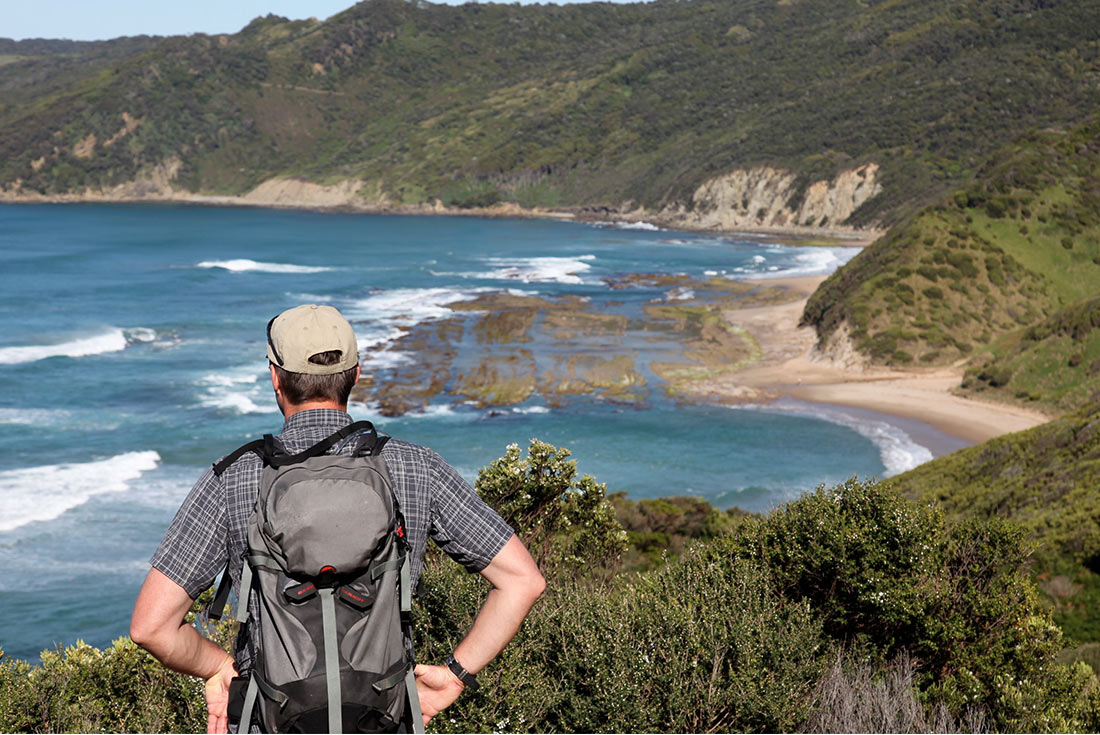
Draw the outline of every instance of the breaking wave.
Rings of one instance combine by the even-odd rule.
[[[33,522],[53,520],[69,510],[85,503],[93,496],[125,490],[130,482],[137,479],[145,472],[155,469],[160,460],[159,454],[153,450],[121,454],[105,460],[82,463],[60,464],[25,468],[0,472],[0,532],[10,531]]]
[[[303,266],[292,264],[270,263],[256,261],[249,259],[232,259],[219,261],[205,261],[198,263],[197,267],[206,269],[219,268],[232,272],[255,272],[289,274],[308,274],[324,272],[334,270],[330,267]]]

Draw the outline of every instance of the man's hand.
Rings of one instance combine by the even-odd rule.
[[[230,683],[237,674],[232,657],[227,657],[225,661],[214,675],[206,680],[205,689],[205,697],[209,716],[208,721],[207,731],[210,735],[228,733],[228,721],[227,708]]]
[[[414,670],[418,695],[422,712],[424,725],[427,725],[434,716],[452,704],[462,692],[465,687],[462,683],[448,667],[417,664]]]

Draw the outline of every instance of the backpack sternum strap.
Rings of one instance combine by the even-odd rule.
[[[326,683],[328,704],[329,733],[342,733],[342,698],[340,682],[340,671],[335,608],[334,591],[330,588],[321,588],[319,592],[322,608],[322,619]]]

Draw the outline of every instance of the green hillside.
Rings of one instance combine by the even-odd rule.
[[[828,279],[808,302],[802,322],[816,326],[820,338],[827,341],[843,323],[856,347],[877,362],[897,365],[949,363],[982,349],[1000,337],[1037,324],[1064,307],[1100,292],[1100,121],[1096,120],[1063,132],[1034,132],[999,150],[964,188],[958,189],[946,202],[928,207],[897,226]],[[1009,347],[999,346],[994,353],[1002,356]]]
[[[1078,302],[1036,325],[1003,337],[977,356],[963,379],[963,392],[979,397],[1031,405],[1037,404],[1057,412],[1071,411],[1100,394],[1100,295]]]
[[[934,502],[950,517],[976,519],[1005,518],[1022,526],[1036,543],[1034,571],[1045,594],[1055,607],[1055,618],[1069,637],[1082,641],[1100,641],[1100,622],[1095,615],[1100,599],[1100,397],[1095,397],[1075,411],[1034,429],[1000,437],[931,461],[883,483],[917,501]]]
[[[259,18],[236,35],[176,37],[136,45],[132,53],[79,65],[24,48],[1,64],[0,185],[53,195],[132,181],[142,169],[178,159],[175,184],[200,193],[243,193],[273,175],[293,175],[324,183],[349,178],[364,179],[366,195],[405,204],[433,200],[468,207],[506,200],[530,206],[603,207],[693,205],[692,194],[701,183],[733,170],[770,164],[799,174],[792,202],[809,183],[870,161],[880,166],[882,192],[853,213],[850,224],[890,220],[949,191],[991,151],[1029,129],[1071,123],[1098,105],[1100,4],[1040,0],[950,0],[935,4],[914,0],[792,0],[727,3],[699,0],[557,6],[476,4],[446,6],[400,0],[367,0],[324,22]]]

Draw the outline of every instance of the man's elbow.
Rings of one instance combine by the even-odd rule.
[[[540,571],[535,570],[533,574],[529,575],[526,585],[526,590],[532,604],[539,599],[544,592],[547,586],[547,582]]]
[[[139,647],[157,656],[169,645],[170,632],[163,625],[159,625],[155,622],[136,613],[131,617],[129,633],[131,639]]]
[[[130,623],[129,634],[134,643],[145,650],[149,650],[155,643],[157,630],[135,614],[131,619]]]

